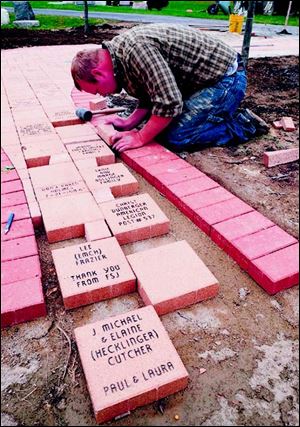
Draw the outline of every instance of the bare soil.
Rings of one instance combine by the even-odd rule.
[[[299,139],[299,57],[280,57],[272,58],[250,59],[248,67],[248,88],[246,97],[243,104],[260,116],[271,126],[269,134],[251,141],[243,145],[223,148],[210,148],[191,154],[184,154],[186,160],[215,179],[229,190],[250,204],[294,236],[298,236],[299,228],[299,166],[297,162],[266,169],[262,162],[263,152],[297,147]],[[272,122],[284,116],[292,116],[298,130],[292,133],[272,128]]]
[[[186,239],[221,283],[220,294],[215,299],[163,316],[162,321],[190,375],[189,388],[161,401],[133,411],[129,417],[108,423],[115,426],[196,425],[299,426],[298,410],[299,406],[298,289],[294,288],[273,297],[269,296],[218,247],[151,186],[135,173],[140,185],[140,192],[148,192],[171,220],[171,231],[167,236],[127,245],[123,249],[128,254],[178,240]],[[39,249],[48,314],[47,318],[15,326],[2,331],[1,374],[1,425],[88,426],[96,425],[88,392],[73,333],[76,327],[143,306],[138,293],[68,311],[64,307],[50,250],[63,246],[77,244],[85,240],[79,239],[49,245],[43,229],[36,233]],[[182,152],[182,156],[295,236],[298,230],[298,164],[292,164],[266,169],[262,164],[262,154],[267,149],[291,148],[297,145],[298,134],[272,130],[268,135],[237,147],[211,148],[191,154]],[[249,87],[245,105],[261,115],[269,123],[283,115],[292,115],[298,127],[298,58],[287,58],[249,60]],[[57,31],[50,41],[39,30],[37,44],[79,44],[80,38],[73,39],[70,32],[60,37]],[[34,41],[23,37],[5,43],[5,48],[23,46]],[[105,39],[126,28],[120,24],[117,29],[108,28]],[[82,43],[92,43],[96,40],[87,38]]]
[[[90,25],[88,34],[84,34],[84,30],[83,27],[71,28],[63,30],[39,30],[17,29],[1,29],[1,49],[10,49],[22,47],[56,45],[91,44],[100,44],[105,40],[110,40],[121,32],[136,25],[135,23],[125,23],[106,24],[95,26]]]

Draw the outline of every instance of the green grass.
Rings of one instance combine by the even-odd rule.
[[[150,14],[172,16],[177,16],[212,19],[217,19],[228,20],[228,17],[221,12],[217,15],[209,15],[207,12],[207,7],[214,2],[212,1],[170,1],[168,7],[163,9],[160,11],[154,10],[150,11],[146,10],[133,9],[125,6],[89,6],[89,11],[106,12],[146,14]],[[34,10],[40,8],[84,11],[82,6],[76,6],[70,2],[68,5],[60,5],[58,1],[56,5],[50,4],[46,1],[35,1],[30,3]],[[285,20],[285,16],[273,16],[255,15],[255,23],[273,24],[280,25],[284,25]],[[289,25],[299,26],[299,17],[290,17]],[[5,2],[1,1],[1,7],[9,6],[13,7],[13,2]],[[186,12],[187,9],[192,9],[193,13]]]
[[[84,20],[79,17],[72,17],[56,16],[40,15],[36,15],[36,19],[40,22],[40,27],[30,27],[29,30],[43,30],[60,29],[80,27],[84,25]],[[102,19],[89,19],[89,25],[100,25],[107,21]],[[12,23],[10,24],[1,26],[1,29],[11,29],[16,28]],[[11,22],[15,19],[15,14],[9,13]]]

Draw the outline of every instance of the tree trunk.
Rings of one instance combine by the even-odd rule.
[[[250,47],[252,32],[253,21],[254,15],[255,5],[255,1],[249,1],[248,4],[248,10],[246,24],[244,37],[242,51],[242,55],[245,67],[247,67],[248,60],[249,56]]]
[[[87,0],[84,0],[84,34],[86,34],[87,35],[89,31],[88,14],[88,4]]]

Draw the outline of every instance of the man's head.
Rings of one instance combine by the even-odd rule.
[[[114,93],[118,91],[118,85],[114,73],[113,64],[108,50],[104,49],[91,49],[89,50],[83,50],[78,52],[72,61],[71,72],[74,82],[76,88],[92,94],[98,94],[105,96]]]

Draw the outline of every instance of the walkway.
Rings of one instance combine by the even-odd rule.
[[[296,402],[297,362],[296,346],[297,342],[297,287],[272,297],[260,288],[239,266],[247,270],[271,293],[297,283],[296,251],[298,247],[296,240],[195,168],[157,144],[137,150],[126,153],[121,157],[137,174],[119,162],[114,164],[114,157],[109,149],[103,157],[104,145],[91,124],[76,124],[60,127],[53,126],[57,121],[75,119],[73,102],[87,106],[92,97],[74,90],[70,75],[70,61],[80,46],[52,46],[16,49],[2,52],[2,113],[5,125],[2,146],[16,168],[23,183],[28,202],[37,208],[36,219],[42,217],[49,242],[44,242],[44,232],[39,235],[40,252],[46,274],[42,276],[49,309],[48,318],[3,331],[3,358],[4,362],[3,403],[6,411],[16,417],[19,424],[49,424],[48,398],[53,393],[53,424],[78,425],[94,425],[85,379],[89,384],[92,398],[100,395],[100,381],[114,382],[129,372],[126,364],[121,365],[122,371],[111,369],[92,358],[105,356],[104,343],[88,324],[138,309],[132,316],[138,316],[146,310],[139,307],[152,301],[190,377],[187,389],[169,397],[163,414],[150,405],[134,411],[124,425],[139,425],[142,419],[147,425],[176,424],[173,414],[178,414],[183,425],[247,425],[250,421],[263,426],[265,418],[274,423],[289,415],[290,424],[297,425],[297,413],[291,409],[291,402]],[[142,403],[150,402],[186,386],[186,372],[182,369],[171,386],[164,389],[151,380],[151,387],[143,388],[148,397]],[[145,367],[152,369],[165,362],[160,358],[175,356],[175,350],[163,344],[158,346],[160,356]],[[220,288],[206,270],[200,273],[189,262],[195,255],[199,266],[200,257],[220,283]],[[95,118],[96,130],[104,139],[112,129],[104,126]],[[150,317],[147,330],[154,328],[160,336],[166,332]],[[168,250],[171,243],[176,255],[162,256],[156,250]],[[108,251],[110,263],[95,267]],[[81,369],[74,339],[74,327],[76,339],[85,373]],[[30,394],[30,404],[25,412],[19,396],[24,400]],[[118,201],[119,196],[137,191],[148,195],[137,194]],[[99,239],[100,226],[104,226],[104,237],[113,233],[115,237]],[[136,393],[130,400],[126,410],[136,407]],[[100,273],[107,286],[100,286],[96,279]],[[106,191],[99,191],[102,182],[110,184]],[[209,282],[199,292],[199,284],[202,279]],[[95,402],[98,409],[104,402],[104,397]],[[112,164],[98,167],[103,160]],[[88,271],[86,259],[94,266]],[[147,180],[156,186],[159,191],[147,184]],[[233,262],[225,253],[230,254],[238,263]],[[130,262],[135,274],[126,266]],[[37,384],[32,392],[29,384]],[[98,336],[90,341],[91,333]],[[178,245],[182,239],[189,243]],[[197,226],[187,219],[186,214]]]

